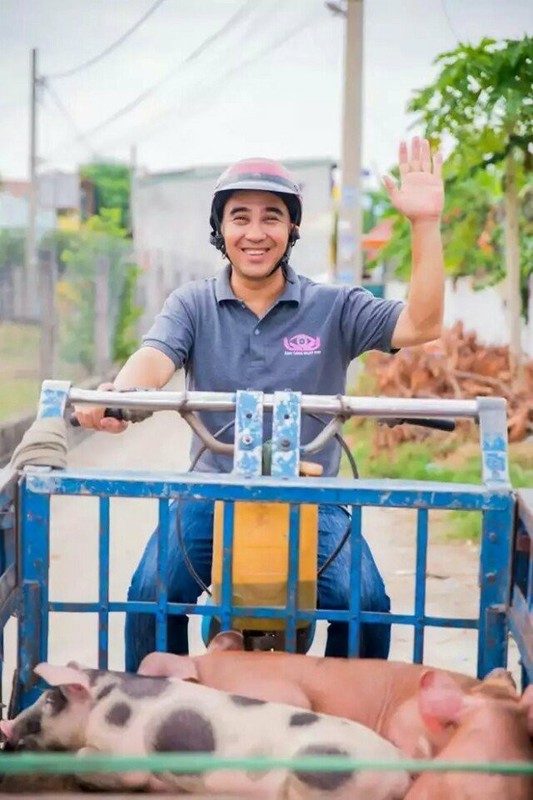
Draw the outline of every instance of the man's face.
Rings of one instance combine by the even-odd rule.
[[[236,273],[240,276],[249,280],[262,280],[270,274],[285,252],[292,225],[287,207],[281,199],[272,193],[257,191],[238,191],[231,195],[224,208],[221,226],[226,248],[227,255]]]

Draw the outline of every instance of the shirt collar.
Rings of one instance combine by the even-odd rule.
[[[231,268],[229,264],[217,274],[215,281],[215,295],[218,303],[229,300],[239,301],[231,288],[230,279]],[[299,303],[301,298],[301,289],[299,277],[289,265],[286,271],[286,282],[285,287],[277,302],[292,302]]]

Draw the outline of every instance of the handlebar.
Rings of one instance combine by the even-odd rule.
[[[332,419],[312,441],[301,448],[301,453],[307,455],[318,452],[340,431],[345,421],[353,416],[376,416],[379,424],[385,424],[391,427],[406,423],[449,432],[455,430],[455,422],[449,416],[478,418],[479,411],[477,400],[450,400],[361,397],[341,396],[301,395],[301,413],[331,415]],[[104,416],[135,423],[145,420],[158,410],[175,410],[184,418],[192,429],[209,449],[218,454],[231,455],[235,449],[233,444],[221,442],[213,436],[194,412],[199,411],[234,411],[236,407],[236,393],[210,392],[171,392],[155,390],[100,391],[71,388],[68,403],[81,405],[88,404],[105,406]],[[265,394],[263,400],[263,408],[268,411],[273,409],[274,395]],[[80,427],[75,414],[70,414],[69,419],[71,426]]]

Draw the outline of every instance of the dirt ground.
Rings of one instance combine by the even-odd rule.
[[[119,436],[100,433],[91,436],[70,452],[70,467],[117,469],[152,469],[185,471],[188,466],[189,428],[175,412],[161,412],[149,420],[131,427]],[[92,497],[52,498],[51,599],[66,601],[97,601],[97,500]],[[444,540],[438,524],[445,512],[429,512],[430,540],[427,579],[427,614],[477,618],[479,598],[477,584],[479,550],[476,544]],[[385,580],[395,612],[408,613],[413,611],[416,528],[416,512],[397,509],[365,508],[363,514],[363,528]],[[111,501],[111,561],[110,598],[117,601],[125,598],[131,576],[140,557],[148,536],[155,526],[157,514],[156,501],[119,499]],[[74,659],[89,666],[97,663],[97,616],[90,614],[53,614],[50,623],[49,659],[58,664]],[[426,663],[476,674],[477,632],[451,629],[429,629],[426,634],[424,659]],[[110,618],[110,668],[123,669],[123,614],[112,614]],[[412,660],[413,636],[411,627],[395,625],[393,629],[391,659]],[[4,697],[9,695],[8,684],[15,654],[15,623],[8,623],[5,646]],[[189,628],[192,653],[204,650],[199,633],[199,619],[194,617]],[[311,652],[322,655],[325,641],[325,623],[320,623]],[[510,666],[518,678],[516,650],[510,647]]]

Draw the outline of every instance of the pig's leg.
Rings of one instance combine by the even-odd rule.
[[[118,773],[93,773],[78,775],[76,779],[83,786],[90,788],[95,788],[112,791],[126,789],[142,789],[147,788],[150,780],[150,775],[148,772],[136,771],[138,772]],[[76,752],[81,759],[87,755],[101,754],[106,754],[91,746],[87,746]]]

